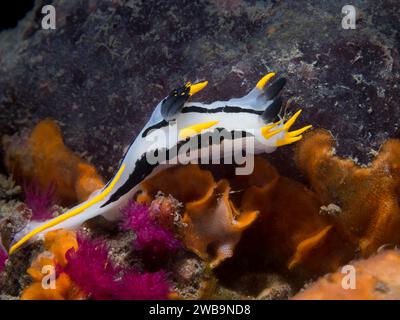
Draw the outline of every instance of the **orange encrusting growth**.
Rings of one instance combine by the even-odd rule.
[[[196,165],[192,164],[185,166],[179,166],[167,169],[144,181],[140,186],[144,192],[137,200],[148,202],[155,197],[158,191],[171,195],[178,200],[184,203],[183,222],[186,224],[182,236],[185,246],[209,262],[211,267],[215,267],[225,259],[232,256],[234,248],[240,238],[241,233],[257,218],[257,210],[251,210],[243,212],[235,208],[229,199],[229,184],[225,179],[216,183],[210,171],[202,170]]]
[[[23,300],[80,300],[85,299],[86,296],[82,292],[71,280],[67,274],[61,273],[56,281],[56,289],[43,289],[41,282],[35,282],[25,289],[20,299]]]
[[[138,200],[149,203],[156,196],[159,191],[163,192],[167,195],[171,195],[176,199],[182,202],[190,202],[195,201],[206,196],[207,194],[212,193],[212,189],[217,185],[210,171],[202,170],[196,165],[190,164],[186,166],[180,166],[169,168],[160,172],[152,177],[143,181],[141,184],[141,188],[145,191]]]
[[[44,240],[44,245],[45,249],[51,252],[54,256],[55,262],[56,260],[61,267],[66,267],[67,261],[65,255],[68,250],[72,248],[78,251],[78,244],[75,232],[70,230],[59,229],[46,233]]]
[[[400,140],[389,140],[382,147],[379,154],[369,167],[360,167],[353,162],[334,155],[333,149],[334,141],[331,135],[323,130],[317,130],[306,135],[303,141],[298,144],[296,152],[296,163],[309,179],[311,189],[293,180],[279,176],[275,169],[265,160],[260,159],[256,160],[254,173],[248,177],[236,177],[231,183],[233,190],[245,190],[239,206],[242,210],[259,210],[260,214],[256,223],[242,237],[238,249],[247,256],[253,251],[251,258],[262,253],[272,261],[286,266],[290,270],[296,270],[307,276],[333,271],[357,256],[357,251],[363,257],[367,257],[376,252],[382,245],[400,245],[400,212],[398,201],[400,194]],[[327,212],[321,209],[331,204],[339,210],[335,212]]]
[[[225,259],[232,256],[236,245],[240,239],[241,233],[252,224],[257,217],[258,211],[254,210],[241,213],[233,206],[229,199],[230,186],[226,180],[220,180],[214,188],[212,193],[208,193],[204,198],[186,204],[186,211],[182,221],[187,225],[184,235],[184,242],[186,246],[205,260],[209,259],[209,251],[213,252],[215,256],[210,263],[211,268],[217,266]]]
[[[39,122],[33,129],[25,140],[21,138],[17,141],[13,141],[18,138],[13,137],[4,139],[5,159],[5,163],[8,170],[19,184],[28,181],[34,181],[44,190],[53,182],[56,187],[56,197],[60,204],[70,204],[86,200],[91,193],[103,187],[105,183],[94,167],[84,161],[65,146],[59,126],[53,121],[48,119]]]
[[[268,258],[272,261],[290,270],[297,268],[308,273],[321,272],[321,268],[328,270],[337,268],[349,255],[342,245],[340,254],[332,248],[332,242],[337,244],[342,242],[334,230],[329,220],[319,214],[321,203],[314,193],[303,185],[293,180],[280,176],[275,168],[266,159],[257,156],[253,173],[249,176],[238,176],[231,180],[232,190],[244,190],[243,195],[236,200],[242,210],[260,210],[259,218],[254,224],[244,235],[239,247],[239,258],[258,259]],[[322,266],[314,257],[323,255],[327,259]]]
[[[42,284],[43,277],[47,275],[50,269],[42,269],[46,266],[56,270],[57,266],[65,267],[67,262],[65,256],[66,252],[71,248],[78,249],[78,245],[75,232],[67,230],[59,229],[48,233],[45,235],[44,244],[46,251],[38,255],[32,263],[27,272],[32,278],[34,282],[24,290],[21,296],[21,300],[80,300],[86,298],[86,295],[77,287],[66,273],[62,272],[58,275],[55,281],[55,288],[44,288]]]
[[[389,140],[384,144],[375,160],[367,167],[359,167],[353,161],[340,158],[333,154],[334,139],[327,131],[318,130],[311,133],[299,144],[296,156],[296,160],[299,167],[307,176],[313,189],[316,193],[322,204],[334,204],[340,207],[341,213],[330,217],[337,231],[350,243],[354,244],[355,249],[359,248],[362,257],[366,257],[374,253],[383,245],[388,244],[392,245],[400,243],[400,210],[398,201],[400,194],[400,140]]]
[[[167,169],[144,181],[141,185],[143,192],[137,200],[148,202],[155,197],[158,191],[171,195],[184,204],[183,222],[186,226],[182,232],[183,244],[209,263],[211,267],[216,267],[224,260],[231,256],[243,232],[250,227],[243,242],[248,244],[244,251],[248,252],[255,250],[258,256],[271,254],[288,268],[293,269],[299,266],[310,271],[318,270],[320,266],[313,258],[317,250],[322,250],[323,254],[332,257],[332,264],[328,270],[336,268],[345,260],[332,249],[332,243],[337,243],[341,241],[329,222],[319,214],[320,202],[314,193],[301,184],[280,176],[274,167],[263,158],[256,157],[253,174],[246,176],[236,176],[228,182],[227,180],[214,181],[211,172],[201,169],[196,165],[179,166]]]
[[[303,291],[293,297],[294,300],[400,300],[400,275],[398,271],[400,267],[400,255],[398,250],[389,250],[364,260],[355,261],[350,264],[354,269],[341,269],[334,273],[325,276],[319,279]],[[353,275],[354,282],[352,283],[351,276]]]

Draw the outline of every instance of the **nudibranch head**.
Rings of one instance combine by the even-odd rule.
[[[167,121],[173,120],[189,97],[202,90],[208,83],[207,81],[203,81],[195,84],[188,82],[183,86],[177,88],[172,91],[167,98],[162,101],[160,106],[161,110],[161,114],[163,118]]]

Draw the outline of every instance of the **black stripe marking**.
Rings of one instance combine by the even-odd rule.
[[[187,107],[182,108],[181,113],[189,113],[193,112],[198,113],[217,113],[221,112],[230,113],[239,113],[243,112],[248,113],[260,115],[265,111],[261,110],[257,110],[245,108],[243,108],[235,106],[228,106],[220,107],[212,109],[209,109],[197,106],[187,106]],[[166,120],[162,120],[154,125],[147,128],[142,134],[143,138],[147,136],[151,130],[156,129],[158,129],[168,125],[168,123]]]
[[[117,201],[120,198],[127,193],[142,181],[159,165],[159,163],[153,164],[149,164],[147,160],[147,155],[151,153],[154,154],[166,153],[160,158],[162,159],[171,160],[171,154],[175,156],[178,154],[179,150],[184,144],[191,143],[190,151],[194,151],[198,150],[202,147],[208,147],[206,146],[201,146],[202,141],[201,136],[211,134],[211,132],[206,132],[206,133],[197,135],[179,142],[170,149],[164,148],[150,151],[143,154],[141,158],[136,161],[134,169],[124,184],[115,192],[109,198],[101,207],[102,208],[113,202]],[[235,134],[240,133],[240,138],[253,136],[252,134],[245,131],[230,131],[229,134],[230,140],[234,140]],[[213,144],[220,144],[226,137],[222,135],[220,141],[209,140],[208,148]],[[226,129],[221,128],[214,129],[221,132]]]
[[[197,112],[198,113],[216,113],[220,112],[231,113],[239,113],[243,112],[248,113],[261,115],[262,114],[264,110],[259,110],[244,108],[239,107],[235,106],[228,106],[220,107],[212,109],[209,109],[197,106],[186,106],[180,111],[183,113]]]
[[[134,170],[129,176],[126,182],[114,193],[111,196],[101,207],[102,208],[113,202],[117,201],[121,197],[127,193],[139,183],[148,175],[152,172],[152,171],[158,164],[152,165],[148,163],[146,158],[146,154],[143,154],[141,158],[136,161]]]
[[[142,137],[146,137],[149,133],[150,131],[154,129],[158,129],[164,127],[164,126],[168,126],[168,122],[165,120],[163,120],[149,127],[142,133]]]

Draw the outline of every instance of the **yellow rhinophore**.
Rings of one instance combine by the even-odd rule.
[[[200,132],[213,126],[217,124],[220,121],[212,121],[208,122],[205,122],[186,127],[180,130],[179,134],[179,138],[181,139],[184,139],[195,135],[200,133]]]
[[[106,189],[105,189],[98,195],[88,201],[84,203],[80,206],[64,214],[57,217],[33,230],[26,235],[20,240],[10,248],[9,253],[10,255],[27,241],[37,234],[58,224],[70,218],[79,214],[86,209],[93,205],[102,200],[110,193],[117,182],[121,176],[124,170],[126,165],[123,163],[114,178]]]
[[[206,87],[208,83],[208,81],[205,81],[194,84],[191,84],[190,82],[185,85],[190,87],[189,95],[191,96],[200,91]]]
[[[259,81],[256,86],[258,89],[262,90],[265,86],[266,84],[270,79],[276,75],[276,73],[274,72],[272,72],[266,75],[261,79]]]
[[[285,129],[288,130],[291,128],[301,113],[302,111],[301,109],[297,111],[284,125]]]
[[[299,110],[285,123],[283,127],[286,132],[285,135],[282,139],[278,139],[275,144],[278,147],[294,143],[302,139],[302,133],[303,133],[313,127],[311,126],[313,125],[309,125],[294,131],[290,132],[288,130],[292,127],[299,116],[303,110]]]

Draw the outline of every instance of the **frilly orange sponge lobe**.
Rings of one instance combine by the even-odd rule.
[[[46,190],[54,182],[56,197],[63,204],[69,204],[85,200],[94,191],[104,186],[104,181],[97,172],[96,169],[84,161],[65,146],[59,126],[53,121],[48,119],[39,122],[27,136],[23,137],[14,136],[3,138],[3,145],[5,152],[5,164],[9,172],[11,172],[18,183],[23,183],[27,181],[37,183],[42,190]]]
[[[400,275],[398,271],[400,267],[400,255],[398,250],[388,250],[377,255],[364,260],[355,261],[350,264],[350,268],[341,269],[334,273],[326,275],[315,282],[292,298],[296,300],[400,300]],[[352,284],[350,278],[352,271],[355,276]],[[343,287],[344,284],[349,287]]]
[[[68,275],[62,272],[56,281],[56,289],[43,289],[41,281],[39,282],[35,282],[25,289],[21,297],[21,300],[81,300],[86,297],[84,293],[73,283]]]
[[[341,158],[334,155],[334,141],[332,136],[324,130],[318,130],[311,133],[297,146],[296,161],[299,167],[307,176],[312,188],[320,199],[321,205],[336,204],[340,209],[340,213],[329,216],[337,231],[350,243],[354,244],[355,249],[359,249],[362,256],[366,257],[375,252],[383,245],[392,245],[400,243],[400,212],[398,200],[400,193],[400,140],[390,140],[383,144],[378,155],[368,167],[360,167],[351,160]]]
[[[259,218],[243,235],[232,260],[222,267],[221,275],[227,274],[227,268],[233,270],[242,268],[243,261],[255,261],[261,270],[273,266],[281,271],[283,266],[289,271],[299,274],[306,278],[333,271],[357,256],[367,257],[376,252],[380,247],[388,245],[398,245],[400,241],[400,212],[398,202],[400,187],[400,140],[390,140],[386,142],[373,162],[367,167],[358,166],[354,161],[336,156],[334,152],[334,138],[325,130],[315,130],[307,135],[298,145],[295,154],[295,161],[299,168],[307,177],[311,188],[293,180],[279,175],[274,167],[265,160],[260,158],[256,159],[254,172],[249,177],[243,176],[232,179],[231,184],[233,190],[244,190],[239,200],[241,210],[260,210]]]
[[[208,193],[201,199],[187,203],[183,221],[187,226],[184,235],[184,241],[187,247],[204,259],[211,259],[210,266],[215,267],[225,259],[233,256],[234,248],[240,239],[241,233],[253,223],[258,214],[258,210],[240,212],[230,201],[229,196],[230,187],[226,180],[220,180],[212,191],[212,193]]]
[[[192,164],[188,164],[190,165],[173,167],[162,171],[150,178],[145,180],[141,184],[141,188],[146,192],[139,198],[143,201],[147,201],[154,198],[159,191],[172,195],[176,199],[185,203],[195,201],[203,197],[212,192],[212,188],[216,186],[213,176],[209,171],[200,169],[199,166]]]
[[[310,274],[324,270],[330,270],[338,267],[348,254],[346,250],[341,247],[342,253],[334,249],[334,245],[342,242],[335,231],[331,222],[325,217],[319,214],[321,204],[316,194],[300,183],[285,177],[280,176],[275,168],[267,160],[256,156],[254,170],[251,175],[234,177],[231,181],[232,190],[242,191],[235,200],[241,210],[259,210],[259,216],[249,229],[245,231],[239,244],[234,258],[222,267],[222,274],[229,269],[234,272],[248,265],[246,261],[254,261],[248,267],[254,271],[261,271],[272,266],[288,271],[300,271],[304,274]],[[322,266],[319,259],[324,256],[327,260]]]
[[[43,287],[42,282],[44,276],[49,274],[49,269],[43,269],[45,267],[51,267],[55,270],[57,270],[58,266],[64,267],[67,265],[66,254],[70,249],[77,249],[78,245],[76,235],[74,231],[60,229],[60,230],[51,231],[45,235],[44,244],[46,251],[38,255],[32,262],[30,268],[28,268],[27,273],[32,277],[33,283],[24,290],[21,296],[21,300],[77,300],[85,298],[86,296],[69,277],[65,272],[57,272],[56,277],[55,288],[52,289]],[[43,270],[47,271],[43,274]]]
[[[266,160],[256,156],[253,173],[246,176],[235,176],[229,181],[224,179],[215,181],[210,171],[202,169],[196,165],[178,166],[166,169],[141,183],[142,192],[137,200],[149,202],[156,196],[159,191],[173,196],[183,203],[183,219],[184,227],[181,234],[185,246],[209,263],[211,267],[217,267],[225,260],[233,256],[233,261],[238,260],[255,261],[262,258],[284,267],[287,271],[295,269],[307,274],[333,270],[343,262],[353,257],[353,248],[347,246],[328,218],[320,214],[321,202],[315,193],[299,182],[280,176],[276,169]],[[323,267],[315,257],[328,259]],[[238,253],[234,249],[239,242]],[[340,251],[335,248],[339,243]]]
[[[54,231],[48,232],[45,236],[44,243],[45,249],[53,253],[54,258],[61,267],[65,267],[67,265],[66,252],[71,249],[78,250],[78,243],[76,235],[74,231],[68,230],[60,229]]]
[[[160,191],[167,195],[171,195],[184,204],[183,222],[186,226],[182,232],[182,238],[185,246],[209,262],[211,267],[215,267],[225,259],[232,256],[234,248],[240,238],[241,233],[257,218],[257,212],[253,210],[244,212],[237,209],[231,202],[229,198],[229,183],[225,180],[215,181],[210,171],[200,169],[197,165],[192,164],[184,166],[180,166],[169,168],[144,181],[141,185],[143,192],[137,200],[146,201],[153,198]]]

